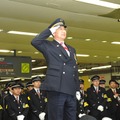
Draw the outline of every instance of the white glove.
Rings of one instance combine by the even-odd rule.
[[[76,97],[78,101],[81,99],[81,95],[79,91],[76,92]]]
[[[39,115],[39,119],[42,120],[46,119],[45,118],[46,113],[45,112],[41,112]]]
[[[104,117],[104,118],[101,119],[103,120],[112,120],[112,119],[108,117]]]
[[[59,25],[54,27],[53,27],[48,30],[50,30],[52,34],[61,26]]]
[[[25,116],[23,115],[18,115],[17,118],[17,120],[24,120]]]
[[[81,113],[77,116],[80,118],[86,115],[85,113],[81,114]]]
[[[99,105],[97,109],[102,112],[103,110],[104,112],[104,109],[102,105]]]

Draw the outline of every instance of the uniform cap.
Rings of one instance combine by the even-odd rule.
[[[26,87],[33,86],[33,85],[31,81],[30,81],[26,83]]]
[[[94,75],[91,79],[92,81],[97,80],[101,79],[100,78],[100,76],[96,75]]]
[[[100,80],[99,84],[105,84],[106,82],[106,80]]]
[[[33,82],[38,81],[42,82],[40,81],[42,81],[40,77],[38,76],[33,78],[32,79],[31,81]]]
[[[16,82],[14,83],[13,83],[11,87],[12,89],[15,88],[21,88],[22,90],[23,86],[21,83]]]
[[[80,79],[79,82],[79,84],[84,84],[84,80],[82,79]]]
[[[51,28],[57,26],[64,26],[66,29],[67,25],[66,27],[65,22],[63,19],[59,18],[58,18],[47,28]]]

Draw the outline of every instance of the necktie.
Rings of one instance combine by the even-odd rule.
[[[16,100],[19,105],[19,97],[17,95]]]
[[[96,93],[98,93],[98,87],[96,87]]]
[[[113,88],[113,93],[116,94],[116,90],[114,89]]]
[[[37,90],[38,97],[40,98],[40,90]]]
[[[68,55],[69,57],[70,55],[70,53],[67,47],[64,43],[64,42],[59,43],[61,44],[61,45],[67,53]]]

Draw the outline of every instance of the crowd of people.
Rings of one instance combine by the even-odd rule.
[[[47,104],[48,100],[46,91],[41,90],[40,88],[42,81],[43,80],[39,77],[33,77],[31,81],[27,82],[25,88],[23,85],[20,81],[11,81],[7,83],[6,82],[6,86],[7,94],[6,92],[1,96],[0,101],[0,120],[49,120],[48,117],[48,113]],[[76,107],[77,105],[76,112],[76,116],[77,116],[76,120],[120,120],[120,113],[119,115],[120,109],[120,91],[118,82],[115,80],[110,80],[109,83],[109,87],[106,91],[105,84],[106,80],[100,80],[100,76],[96,75],[91,78],[91,85],[85,92],[84,87],[84,80],[82,79],[79,80],[80,92],[80,97],[79,101],[76,97]]]

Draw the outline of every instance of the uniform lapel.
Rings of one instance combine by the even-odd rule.
[[[59,52],[60,50],[63,56],[64,54],[64,56],[66,59],[67,60],[71,59],[70,58],[67,53],[64,49],[57,41],[53,40],[53,43]],[[66,45],[68,48],[68,49],[70,48]]]

